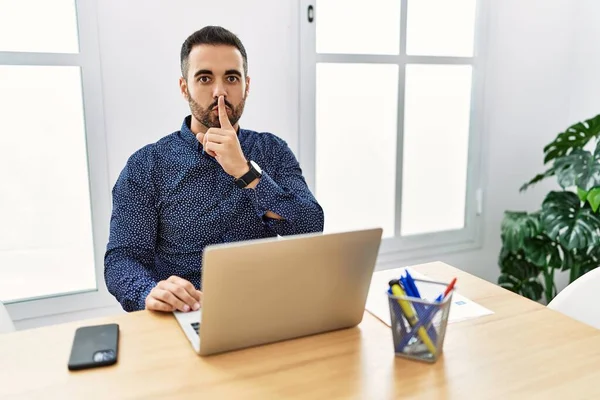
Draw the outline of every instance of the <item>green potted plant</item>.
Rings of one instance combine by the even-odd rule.
[[[506,211],[501,226],[502,248],[499,257],[500,274],[498,285],[536,301],[542,300],[542,295],[546,303],[550,302],[557,292],[555,281],[555,271],[569,271],[569,283],[600,265],[600,139],[600,114],[590,119],[573,125],[563,132],[544,148],[544,164],[549,166],[546,171],[536,176],[520,188],[520,192],[545,179],[555,176],[561,189],[547,193],[540,210],[530,213],[519,211]]]

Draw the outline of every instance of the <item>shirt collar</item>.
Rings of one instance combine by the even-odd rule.
[[[194,133],[190,130],[191,122],[191,115],[187,115],[189,116],[185,117],[181,127],[180,134],[183,139],[192,147],[196,150],[200,150],[201,146]]]

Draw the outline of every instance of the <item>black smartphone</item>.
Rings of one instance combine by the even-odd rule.
[[[68,366],[69,370],[78,370],[110,365],[117,363],[118,352],[119,330],[118,324],[106,324],[101,325],[81,327],[76,330],[71,350]]]

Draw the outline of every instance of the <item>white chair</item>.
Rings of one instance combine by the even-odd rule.
[[[557,294],[553,300],[548,304],[548,308],[558,311],[574,319],[600,329],[600,309],[597,305],[597,297],[600,290],[600,268],[595,268],[578,278]]]
[[[11,318],[7,311],[5,306],[0,302],[0,334],[5,333],[11,332],[15,331],[15,328]]]

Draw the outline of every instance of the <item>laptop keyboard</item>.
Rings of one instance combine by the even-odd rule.
[[[193,322],[195,323],[191,323],[191,325],[197,334],[199,334],[199,330],[200,324],[199,322]]]

